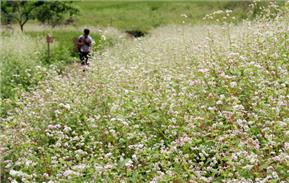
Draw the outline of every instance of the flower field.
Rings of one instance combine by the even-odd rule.
[[[193,26],[165,26],[153,30],[150,35],[140,39],[127,39],[121,33],[117,34],[119,41],[113,46],[93,56],[88,72],[83,72],[77,64],[70,65],[60,76],[52,69],[46,74],[48,79],[42,80],[32,92],[23,92],[14,109],[8,112],[7,116],[1,120],[1,179],[5,182],[149,182],[267,182],[289,182],[289,38],[288,13],[280,14],[273,19],[261,18],[255,21],[244,21],[236,26],[232,24]]]

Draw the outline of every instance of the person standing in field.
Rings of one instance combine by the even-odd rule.
[[[81,63],[81,65],[89,65],[88,58],[89,54],[90,54],[93,41],[93,39],[89,36],[90,30],[88,29],[84,29],[83,35],[81,35],[78,39],[77,45],[79,52],[80,59]]]

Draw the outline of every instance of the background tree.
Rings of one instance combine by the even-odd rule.
[[[1,19],[2,22],[13,23],[15,22],[19,24],[21,31],[23,31],[23,28],[26,23],[30,20],[34,19],[35,18],[34,13],[36,11],[34,11],[37,7],[38,6],[36,2],[34,1],[3,1],[1,5],[1,13],[3,17],[4,18],[1,17],[2,21]]]
[[[36,19],[43,23],[46,23],[50,25],[55,26],[64,22],[66,18],[70,19],[73,15],[78,13],[78,9],[77,9],[72,6],[72,2],[47,1],[21,1],[13,0],[11,1],[6,1],[2,2],[1,7],[1,22],[9,24],[12,23],[17,23],[20,27],[21,31],[25,30],[24,29],[24,25],[30,20]]]
[[[36,14],[36,17],[41,23],[48,24],[54,27],[68,21],[69,20],[71,21],[73,15],[77,14],[79,11],[79,10],[72,6],[72,2],[67,2],[52,1],[48,2],[45,2],[38,10]]]

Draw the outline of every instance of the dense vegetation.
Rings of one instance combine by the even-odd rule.
[[[0,89],[2,105],[1,106],[1,115],[5,115],[7,108],[14,107],[13,102],[16,99],[24,92],[33,89],[33,87],[37,85],[39,81],[43,80],[51,69],[56,71],[60,75],[67,65],[72,63],[78,60],[78,56],[74,49],[73,39],[81,34],[81,32],[71,31],[51,31],[45,32],[37,32],[15,33],[1,32],[1,42],[4,43],[0,45],[1,53],[0,52],[1,59],[1,72]],[[94,48],[99,51],[102,47],[103,42],[98,33],[92,33],[95,43]],[[46,37],[50,33],[54,38],[54,42],[51,46],[51,57],[48,59]],[[2,103],[2,100],[11,100],[12,103],[8,102]]]
[[[7,110],[0,123],[1,179],[6,182],[195,182],[288,182],[289,156],[289,48],[288,16],[289,5],[281,6],[272,3],[266,8],[262,9],[262,13],[253,20],[246,20],[236,25],[231,10],[217,11],[205,16],[203,25],[167,25],[150,31],[150,35],[139,39],[128,39],[119,32],[112,30],[105,32],[118,40],[113,46],[105,49],[93,56],[88,72],[82,72],[77,64],[68,65],[60,75],[53,63],[49,63],[50,67],[32,67],[33,72],[25,71],[38,78],[38,72],[45,73],[45,77],[38,82],[30,92],[21,91],[16,99],[2,100],[6,106],[13,101],[13,108]],[[15,59],[6,63],[14,63],[11,68],[21,66],[25,68],[31,63],[35,66],[39,64],[38,59],[44,46],[41,42],[42,36],[38,37],[34,35],[40,33],[29,33],[29,35],[2,36],[6,44],[1,49],[1,57]],[[257,4],[252,4],[250,13],[254,14]],[[190,17],[183,16],[184,21],[190,21]],[[218,24],[206,24],[218,20]],[[56,57],[51,62],[60,62]],[[62,39],[63,34],[59,34],[58,40]],[[15,44],[19,48],[14,51]],[[33,38],[40,42],[31,41]]]

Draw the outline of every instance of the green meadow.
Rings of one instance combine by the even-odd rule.
[[[104,1],[100,2],[94,1],[87,1],[75,2],[75,6],[80,8],[80,14],[76,20],[76,25],[85,25],[110,26],[115,27],[121,30],[133,30],[135,29],[145,31],[164,25],[173,24],[203,24],[202,18],[207,14],[220,9],[230,9],[234,10],[234,14],[239,20],[246,17],[246,10],[249,2],[211,1],[186,1],[182,2],[174,1],[132,1],[124,2],[120,1],[108,2]],[[182,15],[189,16],[186,21]]]

